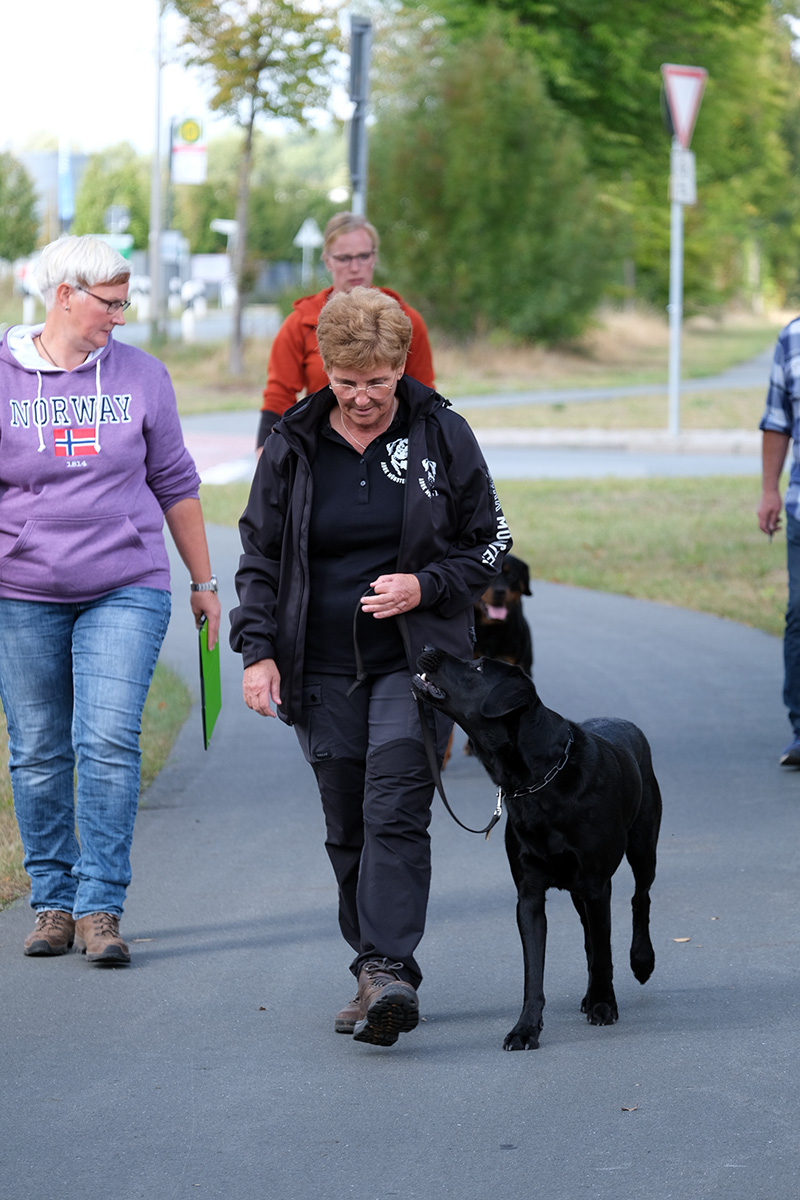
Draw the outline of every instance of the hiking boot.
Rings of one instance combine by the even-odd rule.
[[[400,1033],[412,1030],[418,1025],[419,1013],[417,993],[412,985],[400,979],[397,973],[402,967],[401,963],[390,964],[386,958],[366,962],[359,975],[359,999],[363,1015],[356,1022],[353,1033],[353,1040],[383,1046],[390,1046],[396,1042]]]
[[[795,730],[792,742],[785,748],[780,757],[780,765],[793,766],[800,766],[800,730]]]
[[[45,910],[38,912],[34,930],[29,934],[24,943],[24,955],[29,956],[59,956],[67,953],[73,945],[75,933],[75,923],[71,913],[61,910]]]
[[[336,1014],[335,1021],[335,1032],[346,1034],[353,1034],[354,1028],[357,1022],[364,1014],[362,1009],[359,995],[355,995],[357,996],[345,1006]]]
[[[119,916],[105,912],[96,912],[80,918],[75,922],[75,941],[77,949],[86,954],[88,961],[110,966],[130,964],[130,953],[128,947],[119,934]]]

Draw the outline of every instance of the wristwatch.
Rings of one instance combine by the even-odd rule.
[[[213,574],[208,582],[198,582],[190,581],[190,588],[192,592],[210,592],[217,593],[218,587],[217,577]]]

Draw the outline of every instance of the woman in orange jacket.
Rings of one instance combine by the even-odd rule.
[[[322,259],[331,275],[332,285],[316,294],[298,299],[276,335],[270,354],[257,439],[257,450],[261,448],[273,425],[303,392],[310,394],[324,387],[328,382],[317,345],[316,328],[320,312],[330,296],[337,292],[350,292],[355,286],[371,286],[379,242],[377,230],[361,215],[345,212],[333,216],[325,228]],[[434,383],[432,356],[426,327],[420,314],[389,288],[380,288],[383,292],[396,300],[412,322],[412,341],[406,365],[406,374],[433,389]]]

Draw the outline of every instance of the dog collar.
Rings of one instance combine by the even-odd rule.
[[[559,762],[551,769],[540,783],[526,788],[516,790],[505,795],[501,794],[498,798],[498,804],[501,804],[503,798],[515,798],[535,793],[547,786],[558,773],[566,766],[569,756],[570,749],[573,742],[573,736],[571,731],[570,731],[563,755]]]

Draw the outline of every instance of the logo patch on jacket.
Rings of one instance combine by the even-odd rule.
[[[394,482],[405,485],[408,459],[408,438],[404,437],[387,443],[386,450],[389,457],[389,463],[382,461],[381,467],[385,475]]]
[[[437,467],[436,461],[426,459],[422,459],[422,466],[425,473],[425,477],[419,477],[418,482],[421,489],[429,498],[435,497],[439,494],[435,486]]]
[[[54,452],[56,457],[72,457],[78,455],[88,455],[97,454],[95,429],[91,427],[81,428],[62,427],[53,429],[54,443]]]

